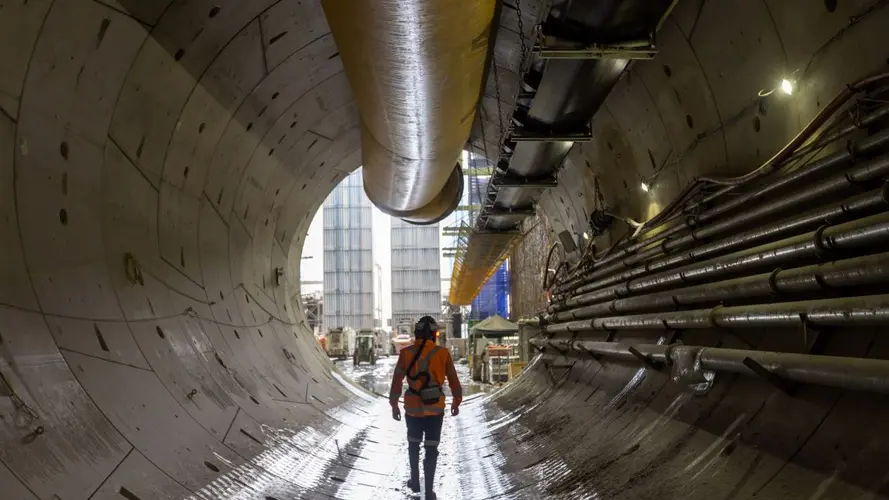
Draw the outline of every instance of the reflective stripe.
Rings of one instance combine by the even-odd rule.
[[[418,368],[418,373],[424,371],[428,371],[429,363],[432,358],[441,348],[438,346],[434,346],[427,355],[420,359],[418,363],[419,367]]]
[[[434,441],[426,440],[424,444],[425,446],[432,447],[436,447],[439,445],[439,441]]]
[[[413,443],[419,443],[423,441],[421,440],[423,439],[419,438],[408,436],[408,442]]]
[[[411,381],[409,377],[415,377],[424,372],[428,373],[429,379],[427,382],[430,388],[437,387],[441,390],[441,383],[433,378],[431,373],[429,371],[429,364],[431,360],[442,348],[439,346],[434,346],[426,355],[419,359],[415,365],[416,370],[414,374],[408,374],[408,387],[405,392],[405,395],[419,396],[419,390],[414,388],[412,385],[419,381]]]

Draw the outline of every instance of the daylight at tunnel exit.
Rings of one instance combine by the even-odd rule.
[[[0,0],[0,500],[889,500],[889,43],[889,0]]]

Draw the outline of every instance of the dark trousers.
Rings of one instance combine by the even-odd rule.
[[[440,439],[443,422],[443,415],[434,416],[418,417],[407,415],[406,419],[408,438],[408,443],[416,443],[418,447],[423,442],[425,436],[425,446],[432,446],[437,447]]]
[[[420,417],[413,417],[407,414],[406,419],[408,438],[408,445],[411,473],[411,480],[418,485],[419,473],[419,458],[420,444],[423,443],[425,448],[424,465],[424,480],[428,496],[433,489],[438,453],[437,449],[440,439],[444,415]]]

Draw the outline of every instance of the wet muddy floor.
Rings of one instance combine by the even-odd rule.
[[[354,366],[352,360],[337,361],[335,365],[340,374],[368,390],[384,397],[388,396],[397,357],[393,355],[379,359],[376,364],[362,363],[358,366]],[[474,381],[470,377],[469,365],[457,362],[455,367],[463,389],[464,398],[475,394],[491,392],[498,387]],[[450,397],[450,389],[445,384],[445,394]]]

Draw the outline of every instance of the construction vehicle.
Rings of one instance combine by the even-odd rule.
[[[362,329],[357,336],[357,341],[354,349],[353,358],[353,363],[356,367],[363,361],[369,362],[370,364],[375,365],[377,360],[377,355],[375,347],[375,335],[373,331],[369,329]]]
[[[327,336],[327,352],[329,357],[335,359],[346,359],[352,354],[355,341],[355,332],[352,328],[346,327],[340,327],[329,330]]]
[[[383,357],[387,357],[389,354],[389,347],[390,339],[388,334],[385,329],[380,328],[376,328],[373,332],[375,337],[374,344],[375,351],[377,355],[377,359]]]
[[[391,340],[394,347],[394,351],[396,355],[400,353],[401,350],[413,344],[413,338],[409,335],[401,333]]]

